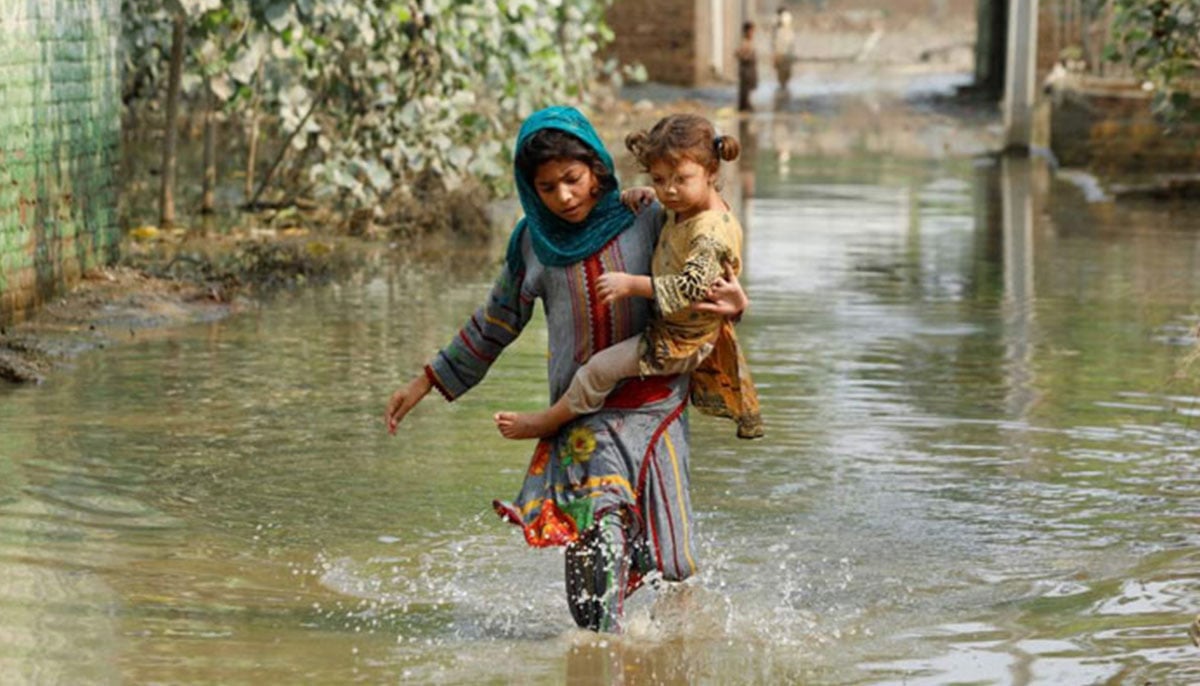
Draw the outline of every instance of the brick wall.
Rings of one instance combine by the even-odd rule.
[[[736,78],[736,64],[732,56],[739,42],[744,3],[739,0],[614,0],[607,14],[607,20],[614,33],[614,40],[607,50],[623,63],[641,63],[646,67],[650,81],[691,86],[718,80],[732,80]]]
[[[86,270],[116,260],[119,235],[116,219],[115,166],[120,127],[117,47],[120,31],[120,0],[0,0],[0,324],[23,320],[43,302],[70,286]]]
[[[631,63],[639,62],[645,66],[651,81],[691,86],[696,80],[696,7],[698,0],[614,0],[607,14],[608,22],[614,33],[614,40],[608,50],[622,62]]]

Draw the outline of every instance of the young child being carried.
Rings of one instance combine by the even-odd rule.
[[[652,277],[610,271],[597,278],[597,291],[606,306],[621,298],[641,297],[653,300],[653,314],[645,332],[593,354],[577,371],[564,395],[548,409],[534,413],[497,412],[494,419],[501,433],[508,438],[536,438],[554,434],[565,423],[581,415],[598,411],[620,380],[633,377],[692,373],[691,401],[703,412],[733,418],[738,424],[738,437],[755,438],[763,434],[756,391],[730,322],[721,316],[693,310],[693,305],[704,300],[715,281],[727,272],[740,275],[742,263],[742,229],[718,190],[719,162],[737,159],[741,146],[735,137],[717,134],[712,124],[702,116],[679,114],[663,118],[651,130],[636,132],[626,137],[626,146],[650,176],[657,199],[667,208],[667,219],[652,258]],[[627,191],[622,200],[633,203],[640,197],[636,191]]]

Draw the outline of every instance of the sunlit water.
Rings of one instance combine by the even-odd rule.
[[[0,683],[240,683],[433,682],[456,683],[1186,683],[1200,680],[1200,656],[1185,628],[1200,608],[1200,382],[1176,377],[1200,303],[1200,226],[1191,207],[1087,205],[1075,187],[984,156],[878,154],[870,137],[834,154],[835,133],[791,128],[791,159],[765,123],[747,215],[747,283],[754,305],[739,329],[761,391],[769,437],[740,443],[727,423],[693,414],[693,483],[702,574],[685,588],[633,596],[627,637],[600,638],[574,630],[564,603],[560,552],[527,549],[518,531],[493,516],[489,500],[516,494],[531,446],[500,439],[488,417],[498,408],[532,409],[545,404],[544,331],[538,319],[477,389],[453,406],[431,396],[390,439],[379,422],[384,401],[456,328],[485,294],[498,255],[399,268],[387,275],[306,291],[217,323],[148,335],[84,356],[40,388],[0,389]],[[918,132],[912,145],[948,149],[954,132]]]

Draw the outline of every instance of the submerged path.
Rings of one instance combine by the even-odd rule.
[[[556,551],[532,551],[490,512],[490,498],[516,492],[529,448],[496,436],[489,415],[517,400],[532,410],[546,403],[540,321],[508,352],[481,387],[457,404],[424,403],[394,440],[385,437],[378,418],[388,393],[452,333],[486,292],[494,260],[447,256],[445,263],[400,265],[385,276],[309,290],[254,312],[89,354],[39,388],[0,388],[0,672],[21,682],[478,682],[504,674],[523,682],[624,678],[630,683],[971,683],[1190,682],[1200,677],[1186,625],[1199,609],[1196,515],[1200,486],[1198,381],[1174,377],[1200,300],[1200,228],[1194,214],[1151,205],[1091,203],[1040,165],[1002,162],[985,155],[992,132],[988,118],[880,96],[755,117],[739,129],[753,156],[728,191],[740,199],[748,232],[747,283],[754,307],[739,329],[761,390],[769,438],[738,443],[725,423],[693,414],[693,478],[702,574],[688,594],[634,595],[629,639],[601,641],[574,631],[562,601],[561,558]]]

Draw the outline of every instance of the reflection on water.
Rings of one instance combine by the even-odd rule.
[[[724,424],[693,415],[694,483],[703,572],[687,586],[632,597],[628,637],[599,637],[574,630],[564,605],[559,552],[531,550],[490,512],[490,499],[517,489],[530,447],[496,437],[489,416],[497,407],[544,405],[544,333],[538,320],[475,392],[451,406],[433,398],[414,413],[397,439],[387,439],[378,421],[384,398],[451,334],[484,293],[495,261],[400,266],[388,276],[310,291],[252,313],[86,356],[42,388],[0,389],[0,672],[18,683],[364,681],[610,683],[999,683],[1188,682],[1200,680],[1200,661],[1185,626],[1200,609],[1200,538],[1193,526],[1200,504],[1200,388],[1173,375],[1191,337],[1200,290],[1200,235],[1194,214],[1167,208],[1090,203],[1035,162],[940,154],[882,154],[870,143],[826,149],[837,137],[818,122],[798,117],[790,129],[766,118],[738,131],[757,153],[736,184],[754,194],[745,203],[752,312],[740,326],[764,401],[769,439],[737,443]]]

